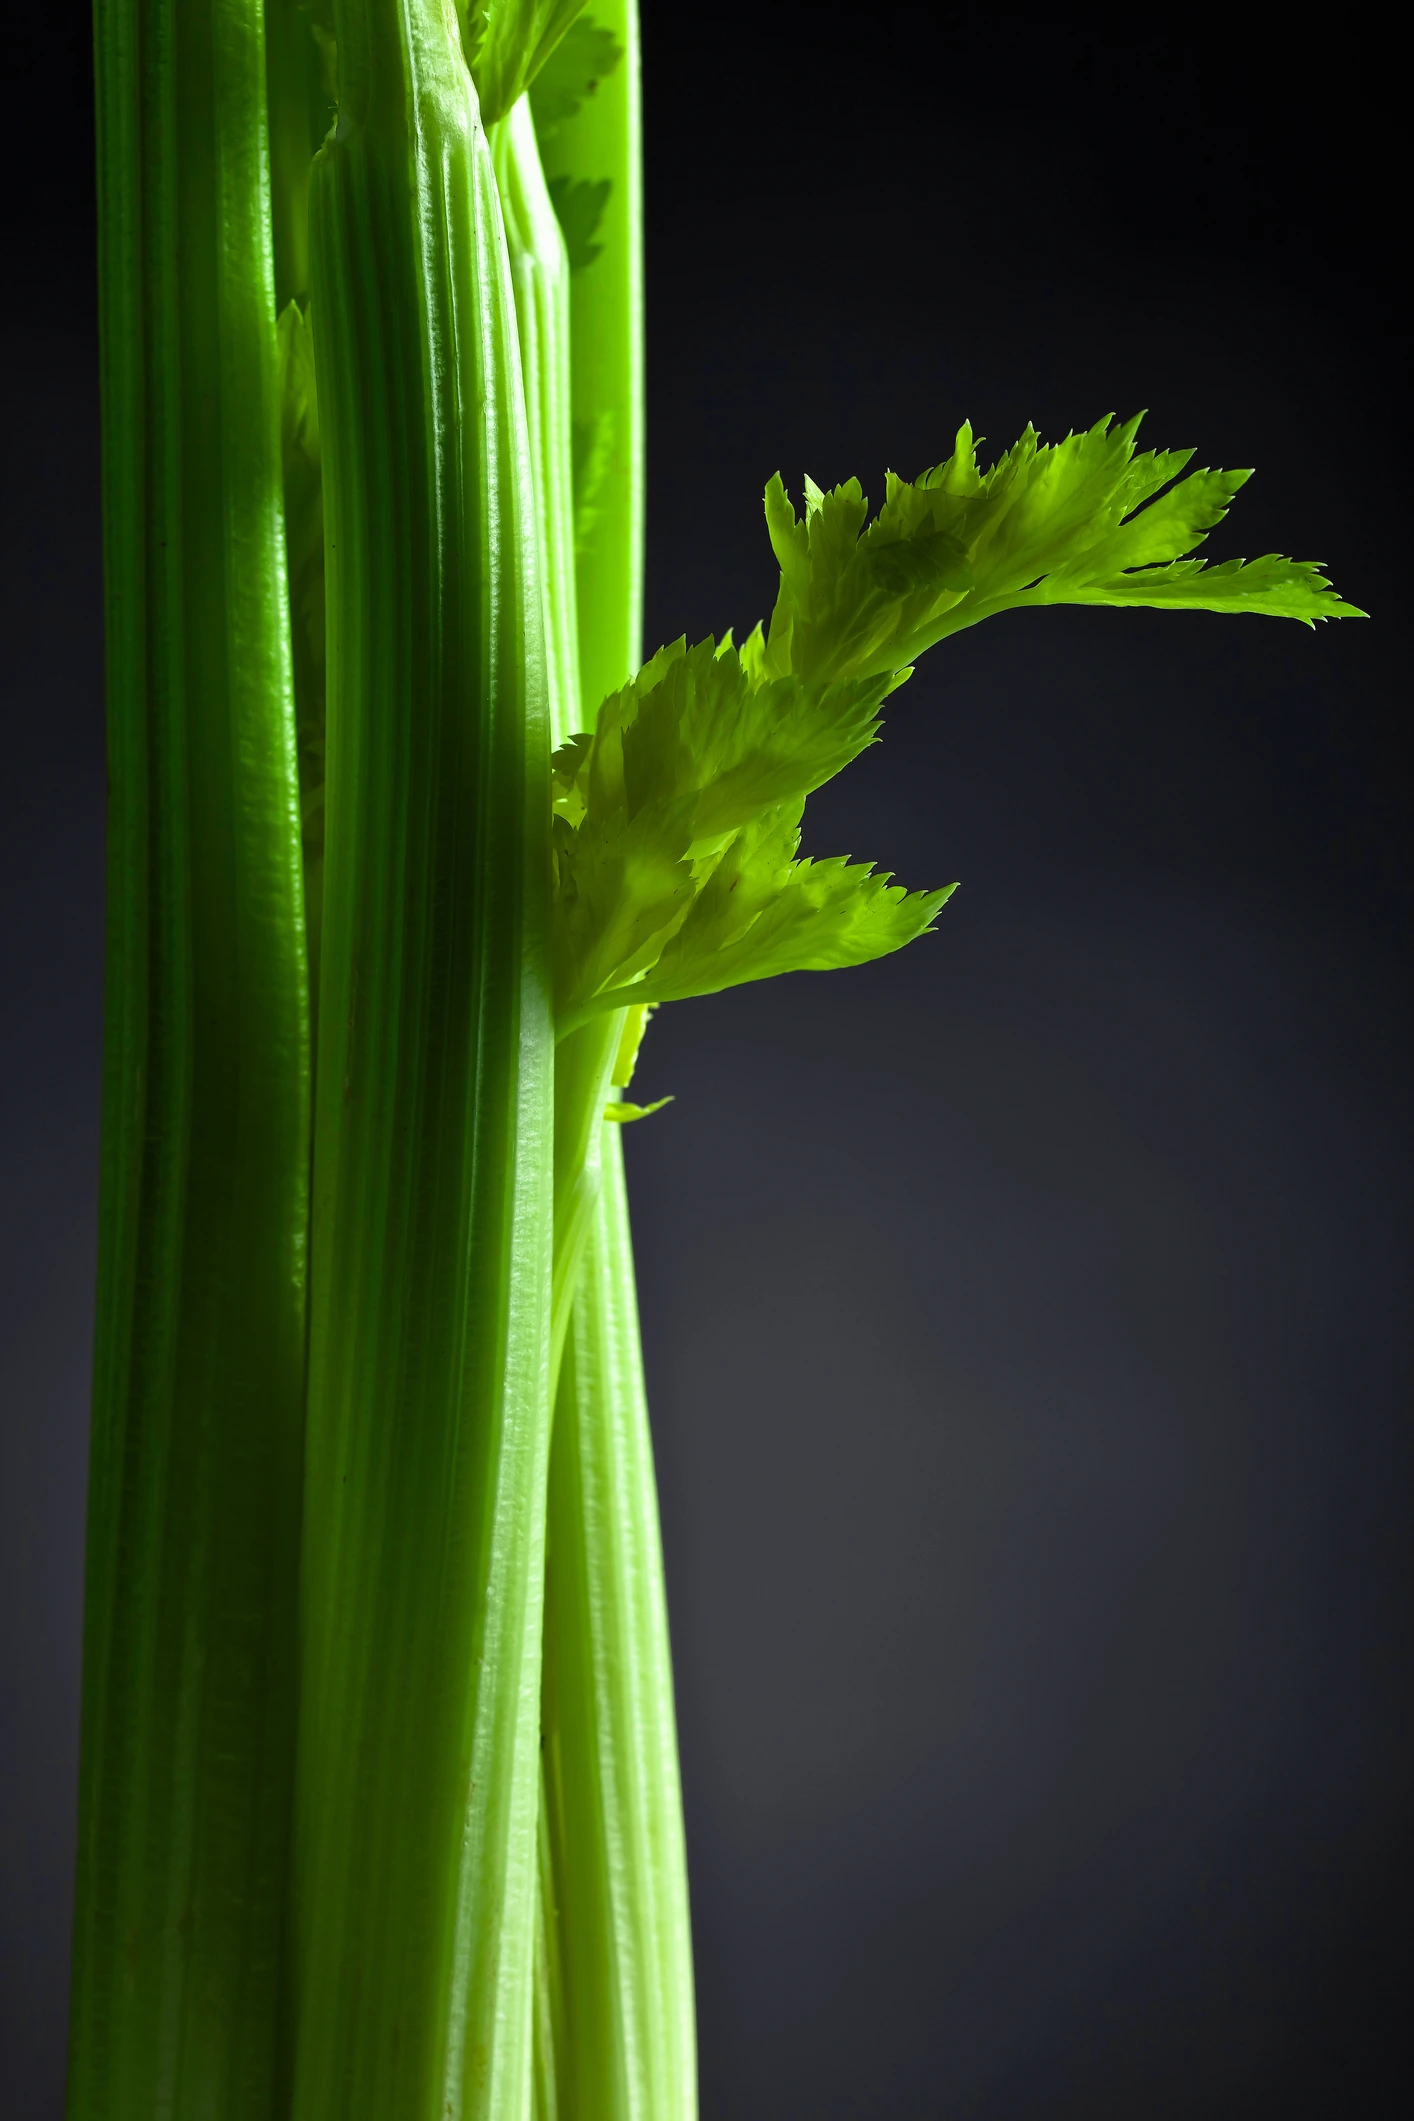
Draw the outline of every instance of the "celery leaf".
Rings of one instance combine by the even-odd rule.
[[[636,1064],[637,1055],[653,1011],[646,1006],[633,1006],[626,1010],[618,1051],[610,1075],[610,1083],[621,1092],[631,1083]]]
[[[554,754],[556,893],[555,947],[557,1007],[564,1023],[605,1007],[655,1001],[651,969],[663,959],[678,931],[694,920],[691,962],[720,943],[720,915],[736,939],[749,902],[753,921],[774,893],[790,888],[794,912],[781,931],[778,970],[792,953],[844,949],[839,963],[860,962],[918,933],[917,906],[901,918],[894,908],[903,895],[856,869],[827,890],[832,865],[818,864],[812,886],[790,870],[795,841],[779,856],[780,832],[796,833],[803,800],[875,740],[885,678],[810,685],[791,675],[757,684],[735,649],[710,638],[690,647],[682,639],[659,651],[629,685],[603,703],[593,734],[576,736]],[[770,931],[764,928],[753,949],[722,960],[723,965],[753,962]],[[717,980],[721,985],[766,974],[742,969]],[[762,818],[775,820],[776,838],[762,838]],[[674,980],[702,978],[679,967]]]
[[[877,678],[808,686],[792,675],[753,686],[737,652],[708,638],[689,649],[683,639],[660,651],[629,685],[603,703],[593,737],[575,737],[554,756],[561,815],[601,822],[620,812],[633,819],[650,807],[681,814],[688,845],[700,849],[739,827],[771,804],[818,789],[875,740],[885,682]]]
[[[717,992],[727,987],[793,971],[834,969],[861,964],[901,948],[929,928],[952,889],[910,893],[870,867],[842,859],[796,860],[801,805],[778,805],[744,829],[713,868],[682,923],[643,978],[631,986],[603,997],[603,1007],[628,1000],[658,1003]]]
[[[504,116],[545,66],[584,7],[586,0],[457,0],[463,51],[477,90],[483,124],[488,128]]]
[[[657,1112],[674,1100],[671,1094],[644,1106],[625,1100],[614,1100],[607,1103],[603,1110],[603,1118],[607,1121],[623,1124],[634,1122]]]
[[[1042,444],[1032,428],[985,473],[979,467],[970,426],[963,423],[952,457],[910,483],[889,474],[885,504],[873,521],[856,479],[826,493],[807,480],[804,516],[799,518],[777,474],[766,488],[766,525],[782,573],[768,634],[753,655],[762,677],[792,672],[815,681],[897,670],[936,642],[1001,610],[1056,603],[1130,604],[1251,612],[1306,620],[1365,615],[1338,597],[1314,563],[1269,558],[1214,566],[1189,557],[1219,523],[1249,473],[1201,470],[1180,478],[1192,451],[1135,453],[1137,416],[1116,427],[1110,417],[1054,446]]]
[[[827,491],[808,478],[799,517],[778,475],[767,485],[764,510],[781,580],[768,631],[757,626],[738,650],[730,637],[665,647],[600,708],[593,732],[574,737],[554,755],[556,1013],[562,1034],[605,1008],[630,1009],[635,1051],[646,1008],[789,971],[856,965],[895,950],[930,928],[951,890],[909,893],[865,864],[797,858],[804,799],[876,739],[883,699],[911,675],[913,659],[935,642],[1000,610],[1055,603],[1197,608],[1315,619],[1363,615],[1334,592],[1316,564],[1271,557],[1212,565],[1194,556],[1249,473],[1187,469],[1192,452],[1135,452],[1138,417],[1118,426],[1108,418],[1052,448],[1031,430],[987,472],[979,468],[970,427],[960,428],[953,456],[911,483],[889,475],[884,506],[874,519],[857,479]]]

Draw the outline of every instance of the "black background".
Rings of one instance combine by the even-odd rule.
[[[1409,785],[1403,651],[1408,553],[1396,55],[1371,10],[1141,13],[756,3],[738,15],[646,0],[651,470],[649,640],[751,625],[774,589],[758,497],[769,472],[881,482],[944,456],[963,414],[1000,450],[1031,417],[1047,436],[1147,403],[1150,440],[1261,468],[1212,550],[1319,555],[1375,622],[1321,630],[1185,615],[1049,612],[1004,618],[939,649],[892,704],[886,741],[810,807],[809,846],[875,858],[912,884],[964,881],[934,936],[884,965],[674,1007],[653,1028],[637,1089],[678,1101],[628,1138],[667,1550],[693,1884],[705,2121],[1025,2121],[1400,2114],[1411,2104],[1410,1263]],[[82,8],[54,6],[6,29],[4,427],[0,1418],[0,2080],[7,2114],[59,2114],[74,1779],[98,1063],[103,777],[88,29]]]

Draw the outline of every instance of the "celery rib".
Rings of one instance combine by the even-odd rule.
[[[328,796],[316,1119],[295,1906],[294,2113],[382,2121],[450,2113],[512,2121],[529,2096],[544,1492],[549,1427],[550,1081],[547,724],[535,527],[509,279],[490,155],[448,11],[434,0],[339,5],[340,119],[312,175],[310,232],[328,571]]]
[[[505,223],[515,298],[542,559],[551,745],[557,746],[582,726],[575,565],[572,429],[569,383],[571,371],[571,274],[565,243],[546,184],[528,95],[523,95],[495,131],[495,166]]]
[[[102,1167],[69,2092],[70,2121],[176,2112],[265,2121],[272,2092],[292,1766],[308,1170],[308,1021],[283,536],[261,9],[245,0],[100,0],[96,13],[110,811]]]
[[[606,2121],[690,2121],[697,2109],[691,1938],[662,1562],[619,1128],[602,1120],[625,1019],[617,1010],[561,1038],[556,1050],[555,1222],[552,1374],[559,1374],[551,1455],[542,1715],[545,1762],[536,2121],[567,2115]],[[507,214],[546,559],[549,643],[560,660],[555,741],[592,726],[598,700],[630,678],[640,659],[644,543],[644,391],[638,30],[635,0],[595,8],[595,30],[610,36],[623,58],[543,147],[544,166],[571,183],[608,185],[598,254],[570,279],[569,334],[547,296],[564,285],[564,238],[537,208],[544,182],[534,126],[524,101],[500,130],[496,158]],[[561,505],[565,408],[579,427],[608,437],[592,524],[574,552],[574,516]],[[561,644],[577,620],[573,649]]]
[[[582,432],[602,431],[606,442],[594,532],[582,541],[576,568],[582,691],[579,727],[591,727],[600,700],[626,682],[641,662],[646,498],[646,408],[643,343],[644,281],[642,222],[641,83],[637,0],[593,0],[594,23],[611,34],[624,56],[571,118],[541,144],[546,177],[608,181],[597,257],[573,278],[571,289],[572,417]]]
[[[659,1518],[642,1365],[620,1129],[607,1126],[599,1207],[590,1236],[556,1401],[548,1535],[545,1707],[547,1795],[560,1941],[565,2032],[558,2080],[560,2112],[635,2121],[687,2121],[696,2112],[696,2056],[687,1879]]]

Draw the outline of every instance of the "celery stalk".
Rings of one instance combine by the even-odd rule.
[[[178,2113],[254,2121],[270,2112],[292,1770],[308,1168],[308,1022],[280,477],[277,344],[270,240],[262,13],[252,0],[99,0],[96,15],[110,813],[101,1188],[69,2095],[70,2120]]]
[[[309,302],[308,199],[313,157],[330,124],[335,94],[333,52],[316,41],[306,0],[265,0],[267,71],[270,110],[271,216],[279,338],[283,365],[281,425],[284,478],[287,586],[290,616],[304,875],[306,941],[312,1005],[317,1005],[319,987],[325,784],[325,581],[322,483]],[[317,1044],[317,1006],[313,1006],[311,1030]]]
[[[542,566],[542,587],[552,741],[563,742],[579,725],[581,702],[577,618],[570,397],[571,361],[570,272],[565,243],[545,181],[528,95],[522,95],[495,130],[494,158],[514,290]],[[561,1043],[555,1061],[554,1244],[552,1279],[551,1376],[557,1373],[600,1182],[601,1117],[621,1026],[605,1018]]]
[[[560,2112],[647,2121],[682,2121],[696,2112],[695,2029],[686,1866],[659,1518],[643,1376],[620,1129],[606,1125],[600,1203],[590,1236],[556,1401],[549,1508],[544,1707],[546,1771],[565,2027],[557,2068]]]
[[[537,2017],[540,2113],[687,2121],[696,2108],[690,1923],[660,1535],[643,1378],[620,1130],[600,1117],[616,1068],[623,1014],[616,1012],[562,1038],[556,1056],[555,1364],[560,1368],[552,1446],[543,1704],[549,1865],[542,1872],[541,2007]],[[591,723],[598,699],[631,676],[640,656],[644,490],[641,188],[636,7],[595,7],[594,25],[612,32],[624,56],[577,112],[548,136],[544,162],[562,180],[609,183],[595,259],[569,280],[559,226],[538,207],[545,185],[527,98],[497,138],[497,168],[507,215],[546,556],[548,636],[566,674],[551,695],[573,703],[574,720],[555,715],[558,742]],[[584,434],[596,431],[601,460],[590,526],[580,534],[576,585],[563,492],[565,412]],[[568,591],[578,586],[578,657],[559,645],[577,611]],[[569,332],[549,296],[571,286]],[[575,698],[578,661],[587,682]]]
[[[528,95],[522,95],[495,131],[494,157],[514,290],[541,548],[551,744],[560,745],[582,725],[575,562],[571,372],[571,272],[565,242],[547,187]]]
[[[543,1709],[556,1798],[552,1818],[568,2026],[562,2072],[561,2108],[630,2121],[691,2121],[697,2110],[695,2007],[686,1857],[660,1526],[642,1359],[621,1127],[600,1123],[601,1189],[573,1318],[573,1353],[560,1376],[551,1462],[546,1685]],[[607,426],[607,473],[578,559],[585,727],[599,698],[625,681],[641,661],[646,504],[643,194],[638,0],[608,0],[594,14],[624,48],[624,60],[556,136],[548,164],[559,174],[610,177],[599,256],[575,279],[571,318],[574,416]],[[617,1054],[610,1082],[628,1082],[637,1042]]]
[[[573,279],[571,291],[572,416],[579,438],[603,460],[596,492],[597,522],[581,543],[576,571],[583,712],[578,727],[591,727],[599,702],[624,683],[641,662],[646,491],[646,401],[644,384],[641,99],[638,0],[592,0],[593,22],[612,34],[624,56],[580,108],[541,143],[548,178],[610,181],[597,238],[601,253]]]
[[[542,1766],[537,1834],[538,1886],[535,1928],[531,2114],[535,2121],[559,2121],[560,2108],[556,2068],[565,2053],[564,1999],[563,1972],[560,1955],[560,1932],[549,1809],[545,1783],[542,1734]],[[553,1642],[550,1638],[543,1642],[544,1655],[552,1654]]]
[[[908,891],[865,863],[798,856],[805,800],[868,746],[918,654],[985,617],[1050,602],[1204,609],[1319,621],[1355,615],[1314,562],[1199,558],[1248,473],[1189,468],[1191,452],[1136,450],[1138,422],[1104,419],[1049,446],[1032,429],[986,466],[964,421],[950,456],[870,505],[858,482],[764,493],[780,584],[769,620],[746,637],[670,642],[639,670],[645,477],[637,0],[347,0],[96,0],[112,810],[102,1184],[70,2121],[694,2121],[691,1940],[662,1565],[620,1137],[637,1043],[652,1006],[784,972],[864,964],[930,931],[951,889]]]
[[[337,7],[340,119],[312,174],[310,236],[328,575],[328,774],[303,1568],[303,1667],[296,1816],[293,2113],[351,2121],[521,2116],[529,2097],[544,1491],[549,1434],[550,1080],[547,719],[536,531],[512,299],[491,160],[450,11],[437,0],[342,0]]]

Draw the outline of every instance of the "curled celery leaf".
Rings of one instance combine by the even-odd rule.
[[[632,1080],[640,1047],[652,1012],[651,1008],[644,1006],[633,1006],[626,1011],[618,1050],[610,1076],[611,1085],[620,1090],[626,1089]]]

